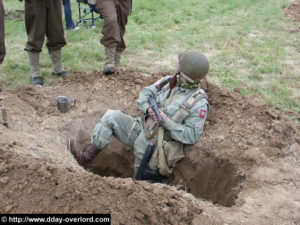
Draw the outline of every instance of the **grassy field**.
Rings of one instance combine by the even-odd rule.
[[[209,59],[211,67],[208,79],[230,89],[240,88],[243,95],[258,95],[262,101],[279,110],[300,113],[300,33],[288,33],[287,30],[300,26],[291,21],[283,12],[283,8],[289,5],[291,1],[283,0],[274,0],[270,1],[260,0],[184,0],[146,0],[133,0],[133,10],[128,22],[126,36],[127,49],[122,61],[122,66],[146,73],[153,73],[163,70],[173,73],[177,59],[177,53],[182,50],[197,49],[203,52]],[[89,72],[102,70],[104,62],[104,48],[99,42],[101,35],[101,22],[99,21],[95,30],[82,26],[80,30],[66,32],[66,37],[68,44],[63,50],[64,65],[68,71],[82,71]],[[27,54],[23,51],[26,41],[25,25],[23,20],[6,20],[6,34],[7,56],[4,63],[0,68],[1,72],[0,85],[9,88],[14,88],[19,85],[31,83]],[[51,62],[45,47],[41,57],[41,63],[45,84],[52,84],[58,80],[51,76]],[[16,0],[4,0],[5,10],[24,9],[24,5]],[[74,20],[78,20],[77,4],[75,0],[71,0]]]

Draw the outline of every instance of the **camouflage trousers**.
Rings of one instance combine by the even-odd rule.
[[[151,143],[145,136],[142,118],[138,117],[135,118],[124,113],[120,111],[112,110],[108,110],[103,116],[100,121],[95,127],[91,139],[92,143],[96,145],[99,149],[103,149],[109,145],[114,137],[127,146],[133,148],[135,157],[134,166],[134,173],[133,177],[135,178],[137,172],[141,162],[146,149],[147,145]]]

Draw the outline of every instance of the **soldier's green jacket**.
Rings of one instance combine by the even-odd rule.
[[[209,106],[208,101],[204,98],[197,102],[195,104],[190,110],[190,115],[181,123],[176,123],[171,119],[185,100],[196,90],[194,89],[186,89],[176,86],[174,87],[173,92],[172,98],[170,102],[167,106],[164,106],[170,90],[168,89],[160,91],[157,88],[155,83],[150,86],[146,87],[140,92],[139,97],[137,103],[139,109],[145,113],[149,107],[149,96],[155,96],[156,101],[161,110],[169,117],[163,127],[170,132],[171,138],[180,142],[184,144],[194,144],[199,138],[203,131],[204,123],[209,111]],[[163,80],[168,78],[171,76],[167,76]]]

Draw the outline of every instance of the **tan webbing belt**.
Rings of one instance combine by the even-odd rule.
[[[158,133],[158,164],[159,172],[161,175],[168,176],[172,173],[172,170],[170,170],[167,164],[167,162],[163,148],[163,142],[164,132],[164,128],[162,127],[160,127]]]
[[[136,119],[129,131],[128,134],[126,141],[126,144],[128,144],[131,136],[132,132],[134,129],[137,123]]]
[[[109,129],[113,129],[113,127],[105,122],[101,120],[100,123]]]

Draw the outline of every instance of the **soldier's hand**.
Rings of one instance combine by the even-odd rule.
[[[149,107],[147,111],[151,119],[156,123],[158,123],[158,120],[153,109],[150,107]]]
[[[166,122],[168,118],[166,114],[162,111],[159,109],[158,109],[163,121],[163,123],[167,123]]]

